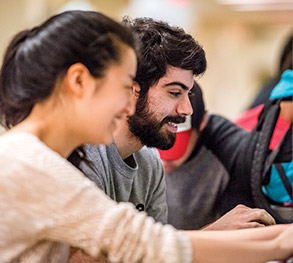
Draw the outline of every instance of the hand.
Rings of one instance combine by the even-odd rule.
[[[253,208],[253,209],[243,205],[237,205],[236,207],[224,215],[219,219],[213,223],[203,228],[202,230],[229,230],[240,229],[260,227],[270,225],[276,224],[274,218],[267,212],[263,209]]]

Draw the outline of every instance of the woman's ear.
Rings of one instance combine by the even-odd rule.
[[[89,83],[88,82],[92,80],[92,77],[88,69],[81,63],[77,63],[70,66],[67,71],[64,80],[66,84],[67,91],[78,97],[82,97],[84,94]]]

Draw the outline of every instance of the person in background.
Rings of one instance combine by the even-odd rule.
[[[233,123],[220,116],[211,116],[208,124],[203,136],[203,143],[219,158],[230,175],[230,180],[222,197],[227,202],[221,202],[217,208],[224,214],[240,202],[251,207],[255,207],[256,205],[253,199],[250,181],[251,170],[256,136],[246,133],[242,128],[249,131],[252,131],[258,122],[259,116],[263,110],[264,104],[269,100],[270,94],[273,89],[281,80],[282,74],[286,71],[293,69],[292,61],[293,43],[293,32],[291,32],[286,40],[280,56],[278,69],[275,79],[258,94],[255,100],[251,105],[249,110],[240,115]],[[293,108],[289,101],[285,102],[281,102],[281,111],[271,138],[269,149],[270,151],[275,150],[288,132],[292,123]],[[234,123],[241,127],[237,127]],[[291,214],[291,221],[293,218]]]
[[[274,128],[268,151],[270,155],[276,157],[270,157],[268,162],[266,162],[264,175],[262,175],[263,183],[262,191],[266,196],[270,204],[273,204],[272,209],[277,211],[276,217],[280,217],[279,221],[293,222],[293,214],[292,201],[293,197],[292,186],[292,136],[292,125],[293,113],[292,96],[285,87],[293,86],[292,76],[293,62],[293,31],[291,31],[286,40],[279,59],[279,66],[275,78],[267,85],[263,87],[251,105],[249,110],[243,113],[236,119],[235,123],[249,131],[253,130],[260,121],[261,113],[266,105],[270,100],[283,98],[280,107],[280,114]],[[290,71],[291,73],[291,81],[290,78]],[[257,176],[252,177],[257,179]]]
[[[279,65],[278,70],[275,77],[262,88],[254,100],[249,107],[249,109],[241,114],[234,122],[241,127],[247,130],[251,131],[255,126],[258,120],[259,115],[263,109],[264,103],[269,100],[270,94],[274,88],[280,80],[283,72],[288,69],[293,69],[293,30],[287,38],[283,47],[281,53],[279,60]],[[279,118],[271,140],[270,149],[275,149],[278,145],[281,140],[284,136],[290,125],[289,121],[281,115]]]
[[[230,180],[222,197],[227,201],[221,203],[221,207],[217,207],[224,213],[228,211],[238,203],[244,204],[250,207],[255,207],[256,205],[253,198],[251,184],[252,170],[257,144],[258,146],[259,133],[258,129],[254,130],[250,132],[245,130],[234,123],[218,115],[210,115],[208,122],[202,136],[203,143],[216,155],[230,174]],[[286,70],[283,74],[281,79],[275,88],[278,88],[279,93],[277,98],[282,98],[286,99],[280,102],[280,115],[284,120],[290,124],[285,134],[289,132],[292,125],[293,107],[292,97],[293,85],[292,70]],[[287,143],[292,145],[292,140],[287,135]],[[265,154],[268,156],[270,152],[269,146]],[[291,159],[292,157],[292,147],[285,147],[291,150]]]
[[[280,51],[280,54],[278,63],[278,67],[274,77],[264,85],[249,106],[248,109],[252,109],[262,104],[263,104],[268,100],[273,89],[277,84],[280,80],[283,72],[288,69],[293,69],[293,64],[292,66],[293,60],[292,61],[293,51],[293,31],[291,31],[286,38]]]

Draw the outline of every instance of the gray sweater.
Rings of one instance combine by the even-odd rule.
[[[80,168],[88,178],[95,182],[98,187],[114,200],[118,202],[130,202],[134,204],[139,211],[144,211],[156,220],[163,223],[167,223],[167,214],[166,191],[163,168],[157,149],[144,147],[139,151],[127,159],[132,163],[129,166],[120,156],[115,144],[107,146],[101,145],[97,146],[89,145],[85,146],[86,153],[88,158],[93,163],[90,165],[81,161]]]

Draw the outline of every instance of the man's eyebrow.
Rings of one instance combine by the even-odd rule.
[[[170,86],[174,86],[175,85],[180,86],[183,90],[188,91],[189,89],[186,85],[180,82],[174,81],[176,82],[171,82],[164,85],[165,87]]]

